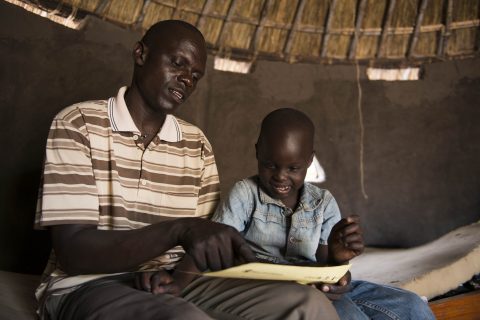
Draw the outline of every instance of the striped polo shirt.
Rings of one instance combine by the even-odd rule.
[[[92,224],[103,230],[129,230],[180,217],[211,217],[219,199],[219,180],[214,157],[210,143],[199,128],[171,115],[167,115],[161,130],[148,146],[143,146],[141,134],[130,115],[124,99],[126,87],[122,87],[116,96],[106,100],[84,102],[65,108],[53,119],[47,142],[43,177],[40,189],[34,227],[39,228],[63,224]],[[53,254],[45,272],[45,280],[39,289],[54,288],[63,288],[84,282],[90,276],[68,277],[59,269]],[[181,247],[175,247],[163,255],[140,266],[139,270],[173,267],[183,254]]]

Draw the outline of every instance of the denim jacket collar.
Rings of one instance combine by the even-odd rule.
[[[306,211],[312,211],[316,209],[321,203],[323,199],[318,188],[314,188],[309,182],[305,182],[303,187],[300,192],[301,194],[298,208],[299,207]],[[273,198],[263,191],[260,185],[260,180],[257,174],[255,178],[258,188],[258,192],[260,201],[265,204],[273,204],[282,207],[286,206],[279,200]]]

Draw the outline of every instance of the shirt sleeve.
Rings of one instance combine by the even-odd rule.
[[[209,218],[212,216],[219,201],[220,195],[220,188],[218,172],[213,151],[211,146],[206,137],[202,153],[202,155],[204,162],[204,166],[201,180],[201,184],[198,196],[198,202],[196,212],[196,216]]]
[[[67,111],[60,113],[52,122],[47,141],[43,175],[38,198],[35,220],[35,228],[41,228],[52,225],[63,224],[98,224],[99,216],[99,203],[97,189],[93,173],[88,136],[81,112],[76,108],[72,108]]]
[[[340,210],[336,201],[331,193],[327,190],[325,190],[323,211],[324,219],[322,224],[320,240],[320,244],[324,245],[328,245],[328,238],[334,225],[341,220],[341,215]]]
[[[217,208],[212,219],[214,221],[232,226],[240,232],[243,232],[248,224],[252,214],[253,206],[253,198],[250,190],[245,181],[238,181],[233,187],[228,195]]]

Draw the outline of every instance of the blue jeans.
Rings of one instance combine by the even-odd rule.
[[[367,320],[371,319],[376,320],[407,320],[411,319],[426,320],[435,319],[435,318],[427,303],[422,300],[419,296],[412,292],[397,288],[386,286],[364,281],[352,281],[352,290],[347,294],[343,295],[341,299],[333,302],[337,312],[341,320]]]

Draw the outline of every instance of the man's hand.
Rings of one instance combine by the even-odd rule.
[[[350,291],[351,289],[351,275],[349,270],[336,284],[332,284],[318,283],[314,285],[315,287],[325,293],[327,297],[331,300],[336,300],[340,299],[342,295]]]
[[[359,223],[359,215],[352,215],[339,221],[333,228],[328,239],[328,254],[329,262],[335,264],[342,264],[361,254],[364,249],[363,237]]]
[[[203,271],[207,269],[214,271],[231,267],[232,266],[256,260],[255,256],[242,236],[235,228],[219,223],[204,219],[191,218],[182,219],[186,226],[183,233],[179,236],[179,243],[192,258],[199,270]]]

